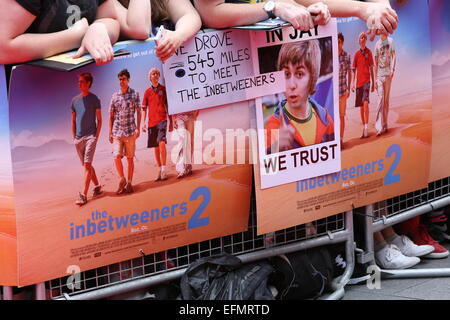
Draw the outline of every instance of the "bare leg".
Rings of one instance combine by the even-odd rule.
[[[134,158],[128,158],[127,156],[128,168],[128,182],[131,183],[133,178],[134,170]]]
[[[120,178],[124,178],[123,166],[122,162],[122,158],[121,156],[117,156],[115,159],[115,164],[117,172]]]
[[[162,142],[159,142],[159,149],[158,147],[160,154],[160,161],[162,166],[165,166],[166,164],[167,153],[166,148],[166,143],[164,141],[160,141]]]
[[[161,164],[160,151],[159,147],[155,147],[154,150],[155,159],[158,166],[159,167],[161,167]]]
[[[84,163],[85,173],[84,186],[83,195],[87,196],[88,191],[92,176],[92,167],[90,163]]]

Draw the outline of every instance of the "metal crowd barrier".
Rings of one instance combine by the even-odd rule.
[[[138,298],[145,298],[145,292],[151,287],[165,282],[180,279],[190,263],[201,257],[210,256],[217,253],[226,252],[237,256],[245,263],[251,262],[278,255],[319,246],[340,243],[345,243],[346,259],[347,265],[343,275],[337,281],[333,282],[333,292],[320,298],[332,300],[342,298],[345,292],[344,287],[352,275],[354,264],[353,215],[352,211],[343,213],[313,222],[315,232],[311,233],[311,224],[292,227],[269,234],[258,236],[256,232],[256,199],[252,196],[248,231],[169,250],[167,254],[157,253],[88,271],[81,272],[78,283],[71,287],[67,285],[67,277],[60,278],[36,285],[36,299],[71,300],[87,300],[115,298],[120,299],[128,294],[135,298],[137,293],[141,294]],[[167,268],[167,264],[173,264],[173,268]]]
[[[429,183],[428,187],[420,190],[402,195],[373,204],[365,207],[364,220],[364,233],[365,251],[357,255],[357,262],[364,263],[376,264],[374,256],[374,233],[399,223],[423,214],[445,207],[450,204],[450,176],[443,179]],[[381,275],[383,279],[404,278],[439,277],[450,277],[450,268],[429,268],[427,269],[387,270],[381,270]]]

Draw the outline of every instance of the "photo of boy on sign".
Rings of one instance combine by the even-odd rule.
[[[320,74],[322,55],[318,39],[307,41],[283,44],[280,49],[277,64],[278,70],[283,71],[286,79],[286,89],[283,100],[278,103],[273,114],[265,121],[266,144],[267,154],[271,154],[330,141],[334,141],[334,120],[327,110],[311,96],[316,93],[316,88]]]

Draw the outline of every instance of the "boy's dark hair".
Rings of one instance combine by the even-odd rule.
[[[83,78],[83,80],[87,81],[85,82],[89,82],[89,87],[90,89],[93,83],[93,77],[91,73],[85,72],[87,73],[82,73],[78,75],[79,78]]]
[[[338,34],[338,39],[342,41],[343,43],[344,41],[344,36],[341,32],[339,33]]]
[[[130,78],[130,74],[128,70],[126,69],[121,70],[118,74],[118,78],[122,77],[120,76],[125,76],[129,79]]]
[[[281,47],[278,58],[278,70],[281,70],[290,63],[295,65],[303,63],[310,73],[310,83],[309,94],[314,94],[316,85],[320,74],[321,62],[321,53],[320,46],[318,40],[309,40],[307,41],[283,44]]]

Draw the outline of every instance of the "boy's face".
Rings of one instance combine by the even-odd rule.
[[[344,41],[343,40],[339,38],[338,41],[338,51],[340,54],[343,50]]]
[[[119,84],[121,89],[127,89],[129,84],[129,78],[128,78],[124,75],[120,76],[119,77]]]
[[[78,80],[78,84],[79,90],[83,93],[89,92],[90,82],[86,81],[83,77],[79,77]]]
[[[361,48],[365,48],[366,46],[367,36],[365,34],[361,34],[359,37],[359,43]]]
[[[302,63],[298,64],[292,64],[290,61],[288,64],[282,67],[282,71],[284,72],[286,81],[286,90],[285,94],[287,101],[292,108],[299,108],[305,105],[307,101],[309,96],[310,84],[310,79],[311,77],[310,72],[306,66]]]
[[[157,86],[159,82],[160,76],[159,72],[158,72],[155,70],[154,70],[150,72],[149,77],[150,80],[153,85],[154,86],[156,87]]]

